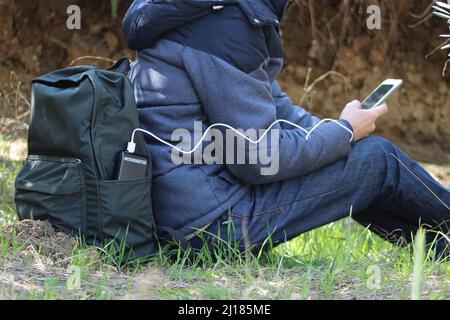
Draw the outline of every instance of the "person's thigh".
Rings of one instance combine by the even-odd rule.
[[[348,158],[333,163],[306,175],[285,181],[251,187],[252,191],[209,228],[208,232],[212,234],[220,233],[220,237],[228,242],[236,243],[241,249],[253,246],[260,246],[264,243],[270,243],[274,245],[287,241],[305,232],[348,216],[352,213],[366,210],[380,193],[385,180],[387,166],[384,152],[378,151],[385,140],[378,137],[370,137],[355,144],[351,153]]]

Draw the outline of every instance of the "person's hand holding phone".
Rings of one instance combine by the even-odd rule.
[[[353,128],[354,134],[354,142],[358,141],[368,136],[374,132],[376,128],[376,122],[380,116],[384,115],[389,111],[387,104],[383,104],[377,107],[372,108],[367,110],[366,109],[362,109],[361,102],[357,100],[354,100],[346,105],[339,118],[349,122]]]

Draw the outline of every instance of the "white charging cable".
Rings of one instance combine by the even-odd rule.
[[[255,141],[249,138],[239,131],[229,125],[221,123],[217,123],[209,126],[199,141],[192,150],[188,151],[183,150],[179,148],[160,138],[153,133],[149,131],[140,128],[136,128],[133,132],[131,140],[128,144],[127,151],[130,153],[134,153],[136,148],[135,136],[138,131],[151,136],[158,141],[178,151],[183,154],[191,154],[195,152],[201,145],[203,141],[211,130],[216,127],[224,127],[230,129],[243,138],[253,144],[259,144],[273,127],[274,126],[279,123],[285,123],[302,130],[306,135],[304,140],[309,141],[313,132],[322,124],[326,122],[333,122],[335,123],[350,133],[351,136],[350,143],[354,140],[354,133],[348,128],[344,125],[338,121],[333,119],[324,119],[319,122],[314,126],[309,131],[296,124],[284,119],[279,119],[272,123],[269,127],[259,139]]]

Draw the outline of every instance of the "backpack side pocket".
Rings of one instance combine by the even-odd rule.
[[[147,177],[139,180],[123,181],[99,181],[102,232],[104,239],[110,243],[115,243],[117,249],[122,248],[128,250],[126,258],[150,256],[155,251],[154,225],[151,202],[151,177]],[[126,244],[126,248],[121,247]]]
[[[16,207],[19,219],[48,220],[58,231],[62,231],[74,235],[84,233],[85,225],[85,200],[84,183],[81,160],[72,158],[63,158],[47,156],[38,156],[34,155],[28,157],[24,166],[17,178],[15,184],[16,191],[15,200]]]

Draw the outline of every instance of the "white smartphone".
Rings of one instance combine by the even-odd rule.
[[[392,93],[398,89],[403,83],[403,80],[397,79],[388,79],[381,83],[362,103],[362,109],[370,109],[382,105]]]

